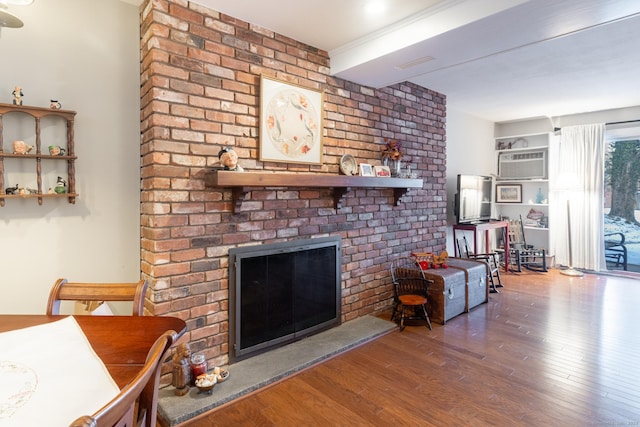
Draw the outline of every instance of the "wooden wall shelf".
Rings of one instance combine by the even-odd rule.
[[[74,123],[76,111],[0,103],[0,206],[4,206],[7,199],[28,199],[35,198],[41,206],[44,198],[67,198],[69,203],[74,204],[78,196],[76,192],[75,169],[75,161],[77,157],[74,152]],[[24,131],[26,141],[31,137],[35,138],[34,152],[27,154],[13,154],[12,145],[4,141],[4,120],[8,114],[23,114],[29,116],[34,120],[34,132]],[[5,161],[26,162],[35,168],[34,175],[37,193],[15,195],[5,194],[6,187],[14,182],[7,182],[5,167]],[[43,187],[42,179],[43,175],[43,160],[65,162],[67,166],[67,192],[62,194],[49,194]],[[64,141],[53,141],[45,142],[41,140],[41,120],[51,116],[63,118],[66,128],[66,137]],[[61,145],[66,151],[66,155],[51,155],[44,149],[48,145]]]
[[[333,188],[334,208],[340,209],[344,196],[352,188],[388,188],[394,190],[394,204],[399,206],[401,197],[411,188],[423,188],[423,179],[372,177],[320,174],[253,172],[238,172],[219,170],[210,170],[205,173],[205,185],[209,188],[231,188],[235,214],[239,211],[245,197],[252,187],[282,187]]]
[[[70,200],[70,203],[72,203],[76,200],[74,199],[79,196],[77,193],[60,193],[62,194],[54,193],[45,193],[41,194],[30,194],[12,195],[8,195],[4,194],[0,195],[0,199],[4,200],[5,199],[27,199],[34,198],[38,199],[38,202],[41,206],[43,198],[66,198]]]

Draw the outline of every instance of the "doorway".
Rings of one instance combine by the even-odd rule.
[[[605,253],[608,271],[625,270],[640,273],[640,127],[627,127],[617,129],[607,129],[607,151],[605,169],[604,215]]]

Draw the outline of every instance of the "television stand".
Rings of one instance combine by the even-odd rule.
[[[457,258],[461,255],[458,253],[456,233],[458,231],[473,231],[473,250],[476,255],[478,252],[477,237],[479,232],[485,232],[485,253],[490,253],[489,234],[489,230],[504,229],[504,244],[505,248],[509,248],[509,221],[486,221],[488,222],[471,223],[457,224],[453,226],[454,253]],[[505,249],[504,254],[505,273],[508,273],[509,259],[508,261],[509,251]]]

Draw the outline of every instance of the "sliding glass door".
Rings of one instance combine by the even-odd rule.
[[[640,272],[640,128],[607,130],[607,153],[605,171],[604,214],[605,256],[608,270],[623,270]]]

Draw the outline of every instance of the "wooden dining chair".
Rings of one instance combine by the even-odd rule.
[[[149,351],[144,365],[138,373],[120,392],[117,396],[92,415],[81,416],[71,423],[69,427],[156,427],[157,415],[157,394],[154,393],[154,399],[150,401],[144,391],[158,386],[163,356],[177,338],[177,333],[173,331],[167,331],[157,339]]]
[[[47,315],[54,315],[60,314],[60,307],[61,301],[93,301],[97,302],[114,301],[133,301],[132,315],[137,316],[143,316],[145,296],[148,284],[146,280],[130,283],[93,283],[69,282],[64,278],[60,278],[54,284],[50,292],[47,308]]]

